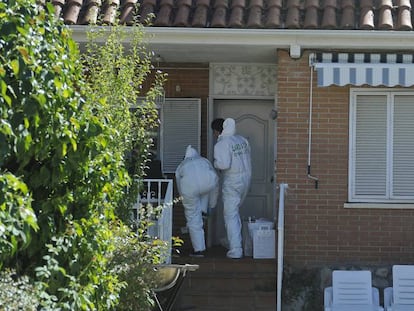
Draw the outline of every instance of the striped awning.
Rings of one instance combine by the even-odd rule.
[[[379,86],[402,86],[406,87],[414,85],[414,54],[408,54],[352,53],[312,53],[310,56],[310,65],[314,67],[317,72],[317,81],[319,87],[326,87],[332,85],[344,86],[348,84],[358,86],[362,85]]]

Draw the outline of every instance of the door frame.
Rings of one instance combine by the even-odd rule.
[[[206,130],[208,134],[207,137],[207,157],[213,164],[214,140],[213,130],[212,132],[210,125],[214,118],[214,109],[216,101],[225,99],[228,100],[260,100],[273,101],[272,113],[275,113],[274,118],[275,122],[273,122],[272,129],[274,133],[273,150],[273,154],[275,166],[276,166],[277,156],[277,103],[276,96],[241,96],[215,95],[211,95],[208,99],[207,106],[207,117]],[[212,235],[212,230],[210,230],[214,224],[212,217],[209,217],[207,225],[206,236],[207,247],[211,247],[214,239]],[[276,207],[277,197],[277,187],[273,187],[273,192],[272,196],[273,200],[273,206]],[[274,168],[273,173],[273,180],[276,181],[276,171]],[[274,214],[272,219],[275,219],[276,215],[275,209],[272,210]]]

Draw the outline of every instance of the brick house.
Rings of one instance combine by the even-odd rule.
[[[158,67],[169,73],[165,89],[167,106],[182,105],[179,115],[181,124],[192,121],[195,127],[186,139],[198,147],[203,155],[211,157],[212,139],[208,124],[215,116],[234,116],[243,132],[261,152],[254,159],[256,166],[254,197],[243,216],[276,218],[277,183],[286,182],[289,186],[286,205],[286,261],[296,264],[312,264],[346,262],[384,263],[409,262],[414,260],[413,222],[414,184],[414,129],[410,122],[414,114],[413,65],[413,28],[410,1],[300,1],[296,0],[232,1],[162,1],[143,0],[138,10],[134,8],[136,1],[112,1],[110,6],[93,1],[53,1],[57,14],[73,27],[74,38],[81,42],[86,29],[83,25],[95,22],[99,15],[108,24],[116,11],[127,25],[135,16],[145,17],[149,13],[155,13],[154,25],[146,29],[152,37],[150,45],[157,57]],[[171,150],[178,158],[167,162],[164,167],[166,175],[172,172],[184,149]],[[186,105],[195,106],[190,112]],[[254,135],[248,132],[254,127]]]
[[[122,22],[128,25],[133,18],[154,14],[153,24],[146,28],[151,48],[155,53],[154,64],[169,75],[165,89],[164,118],[171,127],[164,128],[159,151],[165,174],[170,177],[189,143],[197,147],[204,156],[211,158],[213,139],[209,126],[213,118],[230,116],[236,119],[239,131],[249,139],[255,151],[253,157],[254,176],[251,192],[243,208],[242,217],[252,216],[273,219],[277,217],[277,184],[288,183],[285,208],[285,262],[296,266],[313,266],[347,264],[390,264],[414,262],[414,39],[411,9],[413,1],[369,0],[354,1],[246,0],[142,0],[136,10],[137,0],[111,1],[110,5],[91,0],[52,1],[56,14],[72,27],[75,40],[83,43],[87,24],[95,23],[99,16],[109,25],[118,12]],[[223,234],[220,216],[209,222],[208,239],[210,246],[218,243]],[[174,221],[176,231],[185,224],[182,214],[177,210]],[[175,125],[180,125],[178,132],[174,132]]]

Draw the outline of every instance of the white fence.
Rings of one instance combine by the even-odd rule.
[[[161,210],[159,216],[155,219],[153,224],[148,229],[148,234],[153,237],[167,242],[168,246],[166,256],[164,263],[171,264],[172,227],[173,189],[173,179],[144,179],[142,182],[142,188],[139,193],[137,203],[134,207],[134,213],[138,218],[139,212],[136,210],[149,205],[155,208],[160,206]]]

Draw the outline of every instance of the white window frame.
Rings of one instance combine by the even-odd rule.
[[[350,90],[350,104],[349,127],[349,161],[348,184],[348,203],[345,203],[344,207],[353,207],[362,208],[366,207],[385,208],[414,208],[414,192],[412,196],[407,195],[403,197],[399,197],[391,195],[391,190],[393,186],[391,175],[393,171],[392,160],[392,153],[394,145],[392,137],[393,121],[393,112],[394,96],[410,96],[414,97],[414,91],[407,91],[407,89],[374,89],[356,88]],[[368,195],[356,195],[355,190],[356,184],[355,180],[356,138],[356,119],[357,97],[361,95],[368,96],[386,96],[387,113],[386,122],[387,123],[386,140],[387,147],[386,158],[387,167],[386,174],[386,190],[383,195],[372,196]]]

